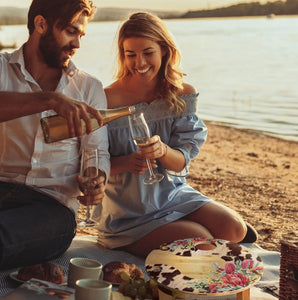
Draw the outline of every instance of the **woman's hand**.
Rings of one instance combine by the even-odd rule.
[[[134,152],[128,156],[127,165],[127,171],[131,173],[140,175],[141,174],[145,173],[148,168],[146,161],[146,158],[142,155],[141,151],[137,151],[139,152]],[[157,167],[156,161],[155,160],[151,160],[152,167],[155,168]]]
[[[156,135],[155,135],[148,139],[145,145],[140,147],[140,151],[144,157],[145,157],[148,159],[158,159],[163,157],[167,154],[168,146],[164,143],[161,141],[160,136]]]
[[[146,144],[139,147],[142,155],[146,158],[152,160],[158,159],[159,161],[165,169],[170,170],[176,172],[181,172],[185,166],[185,159],[184,155],[181,151],[172,148],[166,144],[161,141],[160,136],[155,135],[148,139]]]

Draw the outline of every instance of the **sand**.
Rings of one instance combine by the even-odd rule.
[[[258,131],[238,129],[206,121],[208,128],[208,137],[199,154],[191,163],[189,176],[187,178],[189,184],[207,196],[236,210],[244,219],[255,227],[259,234],[258,245],[268,250],[280,251],[280,240],[297,240],[298,232],[298,142],[284,140],[266,135]],[[78,228],[78,235],[96,234],[96,230]],[[83,207],[81,207],[78,216],[78,220],[82,220]]]

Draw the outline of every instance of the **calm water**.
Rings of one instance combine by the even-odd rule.
[[[277,17],[273,19],[257,18],[208,19],[170,20],[166,21],[183,55],[182,64],[183,71],[188,74],[185,80],[194,85],[200,93],[200,115],[202,119],[225,122],[237,127],[256,129],[287,139],[298,141],[298,57],[297,53],[298,45],[298,17]],[[113,68],[115,64],[115,35],[120,22],[108,22],[106,23],[89,23],[87,30],[87,34],[82,41],[82,46],[74,58],[75,63],[81,68],[101,79],[105,86],[113,80]],[[19,47],[27,38],[26,25],[21,26],[2,26],[0,33],[0,41],[6,44],[17,42]]]

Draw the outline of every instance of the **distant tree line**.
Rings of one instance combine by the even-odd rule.
[[[1,16],[0,21],[0,25],[11,25],[26,24],[27,20],[27,18],[22,16],[16,16],[4,15],[6,16]]]
[[[298,14],[298,0],[289,0],[285,1],[281,1],[269,2],[265,4],[262,4],[258,2],[246,3],[242,3],[226,7],[214,9],[207,10],[189,11],[180,17],[183,18],[192,18],[215,17],[225,17],[248,16],[264,16],[273,14],[278,15],[294,15]]]
[[[22,8],[7,6],[9,7],[0,7],[0,25],[9,25],[26,24],[27,20],[27,13],[28,9],[26,8]]]
[[[279,15],[298,15],[298,0],[292,0],[282,1],[278,0],[278,1],[262,4],[258,2],[242,3],[230,6],[213,9],[192,11],[181,14],[178,12],[158,11],[160,12],[151,11],[164,19],[179,18],[194,18],[217,17],[226,17],[249,16],[264,16],[272,14]],[[27,24],[27,9],[10,8],[1,8],[0,15],[0,25]],[[117,8],[113,9],[109,8],[99,8],[99,9],[93,20],[94,21],[103,21],[120,20],[127,16],[129,9],[125,9]]]

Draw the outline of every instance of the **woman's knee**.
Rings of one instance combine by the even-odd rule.
[[[237,212],[223,205],[216,202],[210,202],[202,207],[196,211],[188,215],[187,218],[190,220],[197,222],[209,230],[214,238],[219,238],[235,242],[238,242],[242,240],[246,234],[247,228],[245,223]]]
[[[222,232],[217,233],[222,236],[219,237],[233,242],[239,242],[245,237],[247,230],[247,228],[244,221],[239,217],[235,216],[234,216],[228,220],[224,225],[223,223]]]

